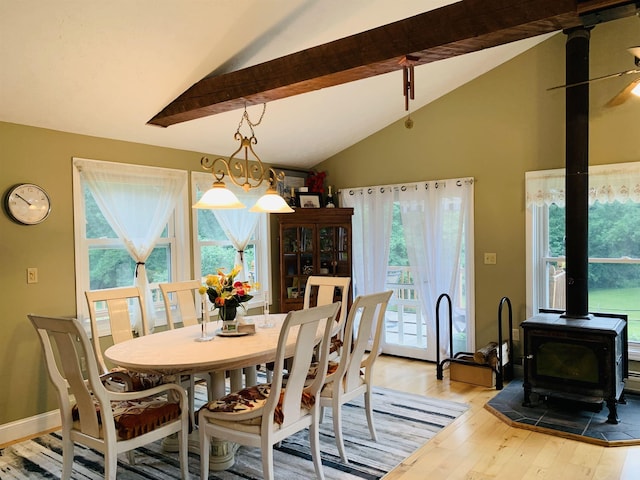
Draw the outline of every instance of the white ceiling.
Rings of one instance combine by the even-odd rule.
[[[97,0],[0,0],[0,121],[47,128],[62,131],[227,156],[238,147],[233,136],[243,113],[239,110],[187,122],[163,129],[145,123],[193,84],[213,72],[222,73],[256,64],[421,13],[454,2],[439,0]],[[256,150],[264,162],[285,166],[308,168],[405,116],[402,88],[401,71],[268,103],[263,123],[254,130],[258,139]],[[415,100],[410,103],[414,111],[540,42],[548,37],[535,38],[415,68]],[[258,120],[263,107],[254,105],[247,110],[252,121]]]

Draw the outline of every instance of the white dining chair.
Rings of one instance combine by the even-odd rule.
[[[198,291],[202,284],[196,280],[183,281],[164,283],[159,284],[165,308],[168,328],[173,330],[179,322],[184,326],[190,326],[199,324],[196,302],[200,301],[200,295]],[[194,375],[189,375],[187,381],[190,412],[195,412],[195,386],[196,378],[206,381],[207,385],[208,399],[212,400],[212,378],[208,371]],[[207,300],[204,299],[204,321],[208,320]]]
[[[342,415],[341,406],[359,396],[364,394],[366,416],[371,437],[376,442],[377,437],[373,420],[372,396],[374,363],[380,353],[380,340],[384,325],[385,314],[392,291],[387,291],[379,293],[358,296],[350,309],[344,330],[345,334],[344,343],[339,359],[329,367],[333,373],[328,374],[325,380],[325,384],[320,394],[321,420],[323,416],[324,408],[332,408],[334,434],[340,457],[344,463],[349,463],[346,455],[342,431]],[[368,345],[373,331],[373,344],[368,352]]]
[[[113,344],[134,339],[133,328],[134,320],[132,316],[132,311],[140,315],[141,335],[147,335],[149,331],[147,316],[142,294],[139,287],[120,287],[115,288],[85,291],[89,312],[93,347],[101,373],[107,373],[109,370],[104,360],[98,325],[98,305],[104,303],[107,307],[106,312]]]
[[[263,476],[266,480],[274,479],[273,462],[273,445],[297,431],[309,428],[310,445],[316,476],[324,480],[319,443],[319,404],[316,400],[325,378],[328,359],[330,337],[340,303],[336,303],[303,310],[290,312],[285,319],[279,335],[272,382],[247,388],[206,404],[199,412],[199,433],[201,453],[201,479],[208,479],[211,437],[222,438],[239,444],[261,448]],[[319,328],[323,330],[320,345],[319,373],[309,385],[305,386],[308,371],[312,363],[314,346],[317,341]],[[287,357],[293,357],[287,380],[286,388],[283,388],[284,364]],[[293,347],[291,341],[293,336],[295,340]]]
[[[309,276],[306,282],[303,301],[303,308],[306,309],[316,306],[320,306],[334,303],[335,299],[335,289],[339,288],[339,295],[341,306],[332,335],[332,340],[330,350],[330,358],[335,357],[342,344],[344,322],[346,318],[347,311],[349,303],[349,291],[350,277],[314,276]],[[273,368],[271,362],[265,365],[266,376],[268,381],[271,379]]]
[[[189,421],[186,392],[177,384],[166,384],[141,391],[127,392],[110,391],[104,386],[95,354],[85,331],[79,321],[73,318],[61,318],[33,315],[27,315],[37,332],[43,351],[48,374],[57,391],[62,425],[62,470],[60,476],[61,480],[68,480],[71,476],[74,458],[74,441],[104,453],[105,479],[112,480],[116,479],[118,454],[132,451],[136,448],[154,442],[172,434],[178,434],[179,458],[182,479],[189,479],[187,447]]]

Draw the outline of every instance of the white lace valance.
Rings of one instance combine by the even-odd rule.
[[[589,166],[589,204],[599,203],[610,203],[617,201],[624,203],[629,201],[640,204],[640,161],[620,164]],[[526,207],[548,205],[554,203],[561,207],[565,207],[565,169],[560,169],[529,172],[525,172],[526,196]]]

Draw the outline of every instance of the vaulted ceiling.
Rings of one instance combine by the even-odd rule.
[[[208,153],[229,154],[237,147],[233,137],[246,103],[251,120],[257,121],[263,108],[255,104],[268,102],[263,122],[255,129],[262,160],[283,166],[309,167],[405,116],[401,67],[402,57],[411,54],[415,63],[415,96],[410,109],[415,110],[539,43],[555,32],[587,22],[607,21],[610,13],[624,16],[638,6],[631,2],[608,0],[466,0],[462,2],[435,0],[360,0],[200,1],[148,0],[103,2],[92,0],[0,0],[0,120],[64,131]],[[628,8],[613,8],[628,3]]]

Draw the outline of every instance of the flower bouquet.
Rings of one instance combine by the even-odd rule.
[[[200,293],[204,295],[206,293],[214,309],[218,309],[220,318],[223,322],[223,330],[230,331],[236,329],[236,323],[237,307],[245,308],[243,304],[254,297],[248,293],[254,288],[249,282],[243,281],[236,281],[235,278],[241,270],[241,266],[235,266],[229,274],[224,274],[224,268],[217,269],[217,274],[208,274],[205,279],[206,286],[201,287]]]

